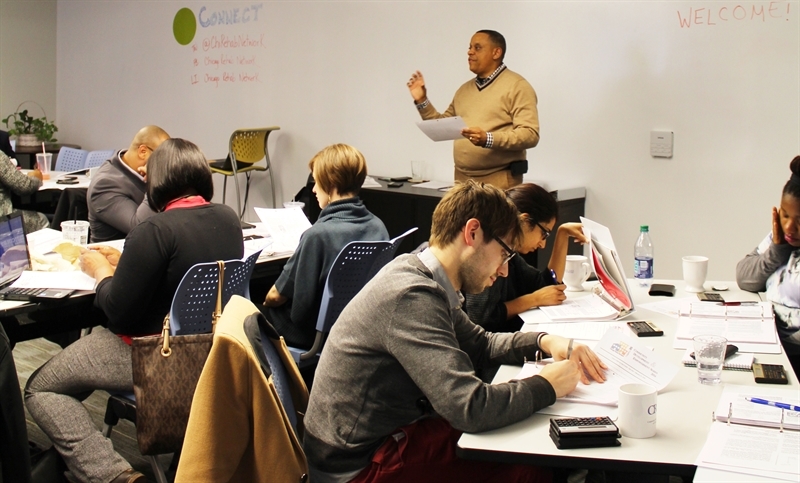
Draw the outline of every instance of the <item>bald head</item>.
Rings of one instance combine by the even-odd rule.
[[[137,132],[129,148],[131,151],[135,151],[139,146],[143,145],[155,150],[165,140],[171,137],[160,127],[154,125],[150,125],[144,127]]]
[[[143,174],[144,166],[146,165],[151,153],[170,137],[163,129],[157,126],[151,125],[143,128],[137,132],[128,150],[122,156],[122,160],[131,168]]]

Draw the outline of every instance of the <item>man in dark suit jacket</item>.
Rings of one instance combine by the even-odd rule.
[[[92,243],[125,238],[130,231],[143,220],[154,214],[145,198],[145,183],[146,165],[150,155],[169,135],[159,126],[146,126],[137,133],[128,149],[119,151],[101,165],[92,177],[87,193],[88,216],[90,224],[90,238]]]
[[[8,133],[5,131],[0,130],[0,150],[4,153],[10,158],[16,158],[16,155],[10,143],[10,139]]]

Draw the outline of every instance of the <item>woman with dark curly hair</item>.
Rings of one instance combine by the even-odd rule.
[[[767,298],[773,305],[778,333],[784,349],[796,374],[800,376],[800,156],[796,156],[790,163],[791,177],[784,185],[779,207],[772,207],[772,229],[757,247],[736,265],[737,283],[741,289],[756,292],[766,292]]]

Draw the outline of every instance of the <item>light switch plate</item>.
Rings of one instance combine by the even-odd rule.
[[[673,154],[673,132],[663,131],[651,131],[650,136],[650,154],[654,157],[660,157],[671,158]]]

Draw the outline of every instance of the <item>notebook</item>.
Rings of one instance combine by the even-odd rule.
[[[754,353],[737,353],[724,360],[723,369],[727,370],[752,371],[752,367],[754,360]],[[691,349],[687,349],[682,359],[683,366],[692,367],[696,367],[696,360],[690,356],[694,351]]]
[[[31,270],[31,265],[22,212],[14,212],[9,215],[0,217],[0,289],[0,299],[19,301],[30,301],[45,298],[49,299],[67,297],[73,290],[38,288],[34,289],[9,287],[9,285],[18,279],[25,270]]]

